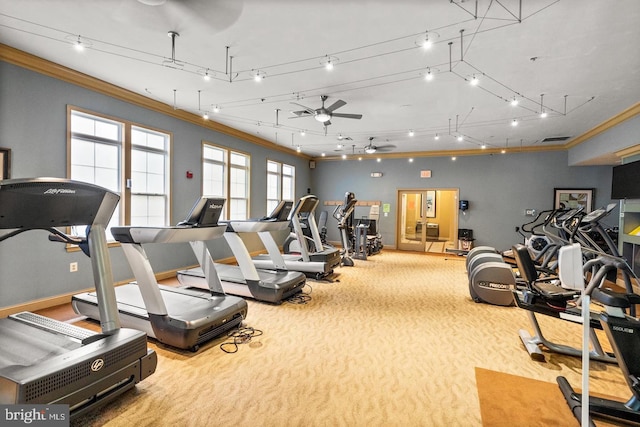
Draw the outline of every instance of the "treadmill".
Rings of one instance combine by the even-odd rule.
[[[236,259],[238,265],[215,263],[215,268],[218,273],[222,287],[227,293],[271,303],[279,304],[284,300],[302,291],[306,283],[306,276],[299,272],[278,270],[273,268],[269,270],[257,269],[239,233],[257,233],[261,236],[268,235],[273,231],[279,231],[287,229],[289,225],[287,218],[292,206],[292,202],[281,202],[271,216],[258,219],[225,221],[226,229],[224,236]],[[206,288],[205,275],[202,268],[194,268],[179,271],[177,275],[179,281],[185,288],[198,289]]]
[[[29,312],[21,312],[0,320],[0,404],[69,405],[69,415],[73,419],[114,399],[154,372],[157,364],[156,352],[147,348],[147,335],[140,331],[121,328],[116,309],[112,273],[105,229],[119,200],[118,195],[95,185],[63,179],[47,178],[0,180],[0,242],[22,232],[39,229],[51,232],[50,240],[79,244],[90,255],[99,309],[102,315],[101,333],[95,332]],[[90,233],[87,239],[74,239],[53,227],[67,227],[74,225],[90,225]],[[3,283],[8,286],[17,284]]]
[[[282,254],[271,233],[261,233],[260,237],[268,253],[258,255],[252,259],[257,268],[286,270],[302,272],[306,275],[319,280],[332,274],[335,268],[340,265],[341,259],[339,250],[323,244],[315,219],[314,213],[319,202],[318,198],[313,195],[307,195],[298,200],[290,215],[291,221],[297,241],[300,252],[299,254]],[[308,242],[309,238],[304,234],[301,219],[302,215],[306,217],[305,221],[311,234],[311,243]]]
[[[224,199],[213,199],[204,197],[196,202],[187,220],[175,226],[165,227],[139,227],[133,226],[115,227],[111,229],[115,239],[119,240],[137,281],[115,288],[118,309],[122,323],[136,329],[144,331],[150,336],[167,345],[196,352],[200,345],[240,325],[248,312],[248,304],[241,298],[225,294],[204,241],[222,237],[226,227],[216,225],[224,204]],[[208,292],[197,291],[175,287],[159,285],[143,246],[152,243],[189,243],[206,273],[202,280]],[[72,296],[72,306],[77,313],[98,320],[103,316],[98,309],[96,293],[89,292]]]

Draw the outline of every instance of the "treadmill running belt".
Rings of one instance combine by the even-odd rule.
[[[79,341],[71,339],[65,335],[57,334],[29,326],[7,318],[0,319],[0,348],[2,348],[2,352],[0,352],[0,372],[5,368],[9,366],[30,366],[48,358],[65,353],[82,346]]]

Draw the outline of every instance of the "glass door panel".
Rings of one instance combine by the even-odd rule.
[[[427,199],[426,191],[420,191],[402,190],[398,192],[399,201],[398,205],[400,209],[399,216],[398,245],[398,249],[402,250],[425,251],[426,245],[427,219],[425,215],[427,211]]]

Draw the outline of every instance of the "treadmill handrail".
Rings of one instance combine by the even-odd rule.
[[[157,227],[124,226],[118,227],[112,227],[111,231],[115,239],[122,243],[132,243],[136,244],[155,243],[186,243],[192,241],[199,241],[210,240],[222,237],[226,229],[226,225],[216,225],[218,226],[200,227],[187,227],[179,226]]]
[[[256,233],[266,231],[281,231],[287,229],[289,226],[289,220],[281,221],[270,219],[251,219],[247,220],[237,220],[221,221],[220,224],[227,224],[227,231],[232,232],[237,232]]]

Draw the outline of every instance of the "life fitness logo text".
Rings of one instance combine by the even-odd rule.
[[[77,191],[72,189],[54,188],[50,188],[43,193],[46,194],[75,194],[76,192]]]
[[[212,203],[209,205],[210,210],[211,209],[221,209],[222,207],[223,206],[218,204]]]
[[[95,359],[91,364],[91,370],[94,372],[96,372],[102,369],[103,368],[105,363],[103,359],[99,358],[97,359]]]

